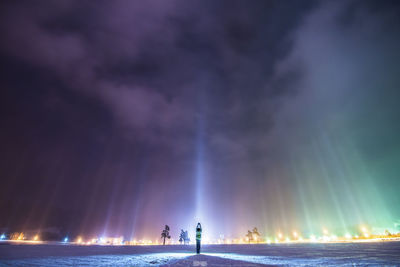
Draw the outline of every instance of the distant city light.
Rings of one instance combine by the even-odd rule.
[[[24,234],[22,233],[21,232],[18,236],[17,240],[23,240],[24,238]]]
[[[310,239],[312,242],[316,241],[316,236],[315,235],[311,235],[310,238]]]
[[[340,236],[333,233],[329,233],[327,229],[322,228],[324,234],[319,236],[312,234],[307,237],[303,236],[301,232],[294,230],[290,232],[277,232],[275,236],[264,236],[264,237],[252,234],[251,238],[246,237],[238,238],[233,237],[226,238],[224,237],[216,239],[208,238],[204,240],[205,243],[210,244],[248,244],[262,243],[266,244],[277,243],[318,243],[341,242],[373,242],[395,240],[400,240],[400,232],[397,233],[393,232],[391,233],[387,230],[373,231],[369,229],[376,229],[366,225],[364,225],[359,228],[359,235],[353,235],[348,232]],[[71,244],[90,245],[110,245],[114,246],[123,245],[143,245],[148,246],[160,244],[158,239],[152,240],[148,238],[137,240],[136,239],[126,240],[123,236],[113,237],[102,236],[100,237],[88,238],[82,235],[70,239],[67,235],[61,240],[65,243],[72,242]],[[19,243],[24,242],[41,242],[39,234],[26,236],[24,232],[13,232],[15,233],[10,233],[9,238],[12,243],[14,241]],[[175,245],[180,244],[178,241],[171,238],[167,244],[170,245]],[[4,233],[0,235],[0,240],[3,240],[7,238],[6,234]]]
[[[324,235],[324,236],[322,237],[323,241],[327,242],[332,240],[331,239],[329,236]]]

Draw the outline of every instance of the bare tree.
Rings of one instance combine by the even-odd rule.
[[[172,237],[169,235],[169,231],[170,229],[168,225],[165,225],[165,229],[163,230],[161,234],[161,238],[163,239],[163,245],[165,245],[165,240],[166,238],[170,239]]]
[[[181,229],[181,232],[179,237],[179,241],[182,245],[182,241],[183,243],[185,239],[185,233],[183,229]]]
[[[248,234],[247,232],[246,236],[249,243],[255,241],[258,243],[260,239],[260,233],[259,233],[257,228],[255,226],[252,231],[248,230]]]
[[[184,244],[186,244],[184,245],[189,244],[190,240],[189,236],[188,235],[188,231],[184,231],[182,228],[181,231],[179,238],[179,242]]]
[[[249,243],[253,240],[253,236],[251,231],[249,229],[248,232],[246,235],[247,238]]]
[[[258,243],[260,239],[260,233],[259,233],[257,228],[255,227],[254,227],[252,232],[253,240],[254,240]]]

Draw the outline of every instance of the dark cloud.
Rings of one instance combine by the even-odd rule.
[[[207,1],[98,1],[17,2],[5,1],[1,9],[0,42],[2,95],[2,160],[1,175],[7,185],[0,206],[7,219],[2,225],[58,224],[77,232],[101,232],[104,228],[113,233],[149,235],[160,225],[170,221],[177,225],[189,225],[195,213],[196,171],[201,146],[204,174],[204,200],[210,218],[225,214],[215,231],[225,222],[227,235],[253,224],[262,225],[264,231],[278,227],[307,227],[304,206],[317,211],[312,219],[320,224],[325,209],[334,209],[330,216],[349,215],[348,224],[359,220],[375,220],[364,211],[362,194],[357,191],[353,200],[347,194],[340,206],[334,193],[344,184],[356,190],[344,180],[355,173],[360,176],[365,165],[379,161],[360,190],[371,190],[379,177],[395,186],[393,160],[398,155],[396,118],[397,108],[399,22],[396,3],[387,1],[383,3],[354,1],[347,3],[256,1],[244,4],[240,1],[219,2]],[[350,202],[360,206],[359,218],[351,217],[343,206]],[[80,218],[55,222],[61,210]],[[398,210],[384,211],[385,221],[398,217]],[[343,161],[352,161],[355,169],[346,171]],[[240,214],[248,214],[248,220],[231,221]],[[390,192],[387,201],[397,203],[395,192]],[[322,153],[328,162],[314,163]],[[382,209],[385,201],[378,201],[374,209]],[[382,188],[377,188],[373,195],[378,199]],[[252,209],[262,211],[262,217],[252,213]],[[318,194],[309,186],[316,183]],[[332,146],[341,151],[332,152]]]

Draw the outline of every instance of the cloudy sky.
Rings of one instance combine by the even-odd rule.
[[[17,229],[37,229],[56,226],[64,232],[91,235],[123,235],[127,238],[156,238],[164,224],[169,224],[174,235],[182,228],[191,229],[199,219],[210,237],[239,237],[255,225],[266,235],[297,229],[306,232],[319,232],[323,227],[344,230],[364,223],[376,228],[395,228],[400,218],[399,175],[400,167],[400,108],[398,104],[400,80],[400,7],[396,1],[125,1],[21,1],[2,1],[0,11],[0,66],[1,70],[0,157],[0,228]]]

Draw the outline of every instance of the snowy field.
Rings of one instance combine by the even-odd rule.
[[[194,255],[195,246],[84,246],[56,244],[30,245],[0,243],[0,266],[108,266],[258,266],[263,265],[286,266],[400,266],[400,242],[381,242],[377,243],[347,243],[313,244],[229,245],[209,245],[203,246],[202,255]]]

